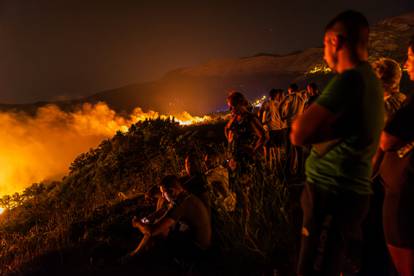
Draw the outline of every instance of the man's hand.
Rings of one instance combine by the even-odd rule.
[[[150,236],[164,235],[164,234],[169,232],[170,227],[176,223],[173,219],[165,217],[158,221],[154,224],[145,224],[141,222],[138,218],[134,216],[132,220],[132,226],[140,230],[142,234]]]
[[[132,220],[132,225],[133,227],[138,229],[145,235],[146,235],[150,234],[150,230],[148,226],[148,225],[145,224],[141,222],[142,221],[135,216],[134,216]]]

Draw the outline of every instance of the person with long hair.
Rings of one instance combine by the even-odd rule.
[[[233,180],[231,184],[232,188],[236,194],[237,205],[237,209],[241,211],[241,221],[246,233],[247,235],[248,224],[250,217],[250,202],[249,197],[253,182],[253,177],[255,168],[256,158],[263,150],[263,146],[266,140],[266,136],[263,128],[259,120],[249,109],[249,103],[243,94],[239,92],[232,92],[227,99],[227,103],[231,111],[231,117],[225,128],[225,135],[228,142],[230,155],[229,166]]]
[[[403,107],[396,112],[394,116],[390,119],[381,135],[380,146],[381,150],[385,153],[380,169],[380,175],[385,187],[385,195],[383,211],[383,222],[386,242],[392,259],[399,274],[403,276],[414,276],[414,164],[414,125],[413,121],[414,115],[414,97],[411,95],[406,101]],[[408,52],[408,56],[405,66],[410,79],[414,82],[414,36],[409,43]]]
[[[385,118],[385,122],[401,107],[406,98],[405,94],[400,92],[400,83],[402,76],[402,71],[400,65],[394,60],[390,58],[386,58],[382,57],[375,61],[372,65],[375,72],[383,85],[384,91]]]

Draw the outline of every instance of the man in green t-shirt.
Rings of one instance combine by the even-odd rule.
[[[357,271],[359,267],[359,257],[362,238],[361,223],[366,215],[369,205],[369,196],[372,192],[370,180],[371,172],[371,160],[376,150],[384,121],[383,92],[380,84],[369,64],[367,64],[369,27],[367,20],[360,12],[346,11],[334,18],[326,27],[324,39],[324,58],[328,66],[337,73],[316,101],[300,116],[293,123],[290,137],[293,145],[313,145],[311,153],[306,162],[306,173],[307,183],[302,195],[302,207],[304,212],[301,249],[298,268],[298,275],[339,275],[341,271],[348,270]]]

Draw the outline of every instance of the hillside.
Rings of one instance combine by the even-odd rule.
[[[162,177],[168,174],[182,174],[184,155],[189,152],[196,153],[201,157],[207,148],[218,150],[223,161],[226,153],[223,132],[223,122],[205,125],[182,127],[168,120],[152,120],[134,124],[125,135],[119,132],[113,138],[103,141],[98,147],[78,156],[71,165],[69,174],[61,181],[48,184],[36,183],[22,193],[0,198],[0,205],[8,209],[0,218],[0,275],[115,275],[130,273],[141,273],[152,275],[174,271],[183,272],[184,267],[160,258],[138,259],[127,265],[119,263],[120,258],[136,246],[141,236],[131,225],[131,218],[135,215],[139,217],[150,214],[155,208],[153,201],[145,199],[144,193],[159,182]],[[252,220],[249,224],[249,239],[245,235],[237,213],[214,207],[213,212],[214,234],[214,260],[210,260],[201,270],[223,275],[252,271],[278,271],[287,276],[294,272],[293,265],[297,247],[297,215],[292,214],[298,209],[298,198],[290,199],[295,193],[296,187],[287,188],[282,170],[256,170],[255,182],[251,192]]]
[[[311,48],[287,55],[259,54],[255,56],[235,59],[225,59],[213,60],[195,67],[178,69],[168,73],[162,78],[156,81],[131,85],[98,93],[77,101],[61,102],[57,104],[65,110],[70,110],[73,106],[83,102],[95,102],[103,101],[116,111],[130,113],[134,107],[140,106],[145,110],[151,109],[164,113],[173,113],[185,110],[196,115],[200,115],[212,112],[224,106],[224,100],[228,91],[236,89],[244,92],[251,98],[255,98],[266,93],[273,87],[285,87],[292,82],[299,82],[302,86],[307,81],[313,80],[323,85],[329,77],[322,73],[306,74],[317,66],[322,66],[322,48]],[[406,46],[409,38],[414,32],[414,12],[399,16],[385,19],[372,26],[370,40],[371,44],[370,59],[374,59],[381,56],[386,56],[394,58],[400,62],[404,61],[406,54]],[[0,105],[0,109],[13,109],[34,111],[35,107],[30,105]],[[403,90],[408,90],[410,86],[405,79],[402,85]],[[46,104],[37,102],[36,107]]]

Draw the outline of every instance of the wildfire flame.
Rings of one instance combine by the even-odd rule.
[[[143,112],[141,108],[136,108],[132,113],[130,116],[131,118],[131,123],[135,123],[147,119],[154,119],[158,118],[165,119],[172,119],[181,125],[201,124],[211,120],[212,118],[209,116],[205,116],[201,117],[197,116],[193,116],[187,112],[183,112],[173,115],[161,115],[157,112],[151,111],[147,112]]]
[[[127,118],[120,116],[104,103],[92,104],[87,103],[74,112],[65,112],[54,105],[49,105],[38,109],[35,116],[29,116],[21,113],[11,112],[0,112],[0,170],[0,196],[20,192],[28,185],[42,181],[59,179],[65,175],[70,164],[78,154],[98,145],[104,139],[112,137],[118,131],[127,132],[131,124],[148,119],[163,118],[172,118],[181,125],[199,124],[211,120],[210,116],[197,117],[185,112],[169,115],[160,114],[154,111],[145,112],[140,108],[136,108]]]

